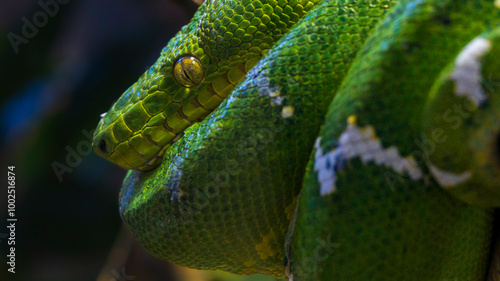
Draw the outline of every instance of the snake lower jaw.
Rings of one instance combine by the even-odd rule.
[[[145,162],[144,165],[136,168],[132,168],[131,170],[142,171],[149,171],[154,169],[159,166],[167,149],[172,145],[168,144],[160,150],[157,154]]]
[[[167,150],[171,147],[173,143],[177,142],[184,134],[185,133],[179,133],[171,142],[167,144],[162,148],[161,148],[159,152],[152,157],[147,160],[144,164],[138,167],[134,168],[126,168],[126,169],[145,172],[146,171],[150,171],[154,169],[160,165]]]

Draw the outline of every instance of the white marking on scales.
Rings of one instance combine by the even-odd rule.
[[[270,79],[266,76],[259,76],[261,77],[257,77],[254,81],[254,83],[259,89],[259,95],[260,97],[269,96],[271,100],[271,104],[274,105],[281,105],[283,101],[283,97],[280,94],[279,86],[276,85],[271,87],[270,84]]]
[[[423,178],[423,174],[416,162],[412,157],[402,157],[396,147],[392,146],[386,149],[383,148],[379,139],[378,139],[372,126],[368,126],[361,128],[356,125],[356,117],[351,115],[348,119],[348,124],[347,128],[340,136],[337,148],[325,154],[320,145],[321,136],[316,140],[315,149],[316,147],[314,169],[318,174],[318,180],[320,184],[320,194],[325,195],[333,193],[336,189],[337,172],[343,169],[346,161],[355,158],[360,158],[364,164],[372,161],[377,165],[383,165],[392,169],[399,174],[407,173],[411,179],[416,180]]]
[[[455,186],[464,182],[471,178],[472,174],[469,170],[460,174],[457,174],[450,172],[442,170],[431,164],[429,167],[431,173],[436,180],[439,184],[440,185],[445,188],[449,188]]]
[[[481,105],[488,99],[481,85],[481,59],[491,48],[491,43],[486,39],[479,37],[477,37],[468,44],[461,52],[458,56],[455,62],[455,67],[451,76],[455,83],[455,95],[460,97],[465,96],[477,106]]]
[[[284,106],[282,109],[282,110],[281,114],[282,118],[289,118],[293,116],[294,114],[294,107],[292,106]]]

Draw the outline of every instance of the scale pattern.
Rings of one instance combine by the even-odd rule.
[[[124,181],[120,197],[120,214],[140,243],[155,256],[185,266],[201,269],[219,269],[241,274],[265,274],[283,278],[288,273],[296,280],[484,280],[486,275],[494,219],[492,208],[467,205],[442,188],[429,168],[429,157],[422,150],[421,136],[432,132],[431,116],[441,113],[432,108],[431,91],[443,71],[469,42],[489,28],[499,24],[500,10],[492,1],[411,0],[403,1],[373,0],[304,1],[266,0],[205,1],[189,24],[166,46],[157,63],[122,96],[101,121],[95,134],[94,145],[98,151],[102,140],[119,154],[100,155],[126,168],[145,171],[130,171]],[[187,54],[197,57],[202,64],[205,77],[199,85],[187,89],[176,82],[172,76],[174,61]],[[370,145],[343,158],[339,137],[353,131],[370,130],[367,141]],[[322,194],[318,174],[335,175],[334,188]],[[316,149],[334,159],[315,166]],[[164,147],[153,144],[171,128],[173,133]],[[383,164],[404,161],[416,166],[403,169]],[[145,109],[150,117],[135,117],[133,108]],[[117,131],[124,128],[122,118],[131,135],[120,139]],[[167,95],[172,97],[147,104],[146,100]],[[158,106],[155,117],[147,110]],[[482,179],[491,182],[497,179],[487,175]],[[343,146],[358,149],[364,145]],[[402,171],[419,171],[410,175]]]
[[[222,102],[262,56],[266,54],[271,46],[320,0],[282,1],[271,0],[261,1],[242,0],[244,1],[206,1],[192,19],[165,47],[156,63],[147,71],[128,89],[102,118],[94,135],[94,142],[97,154],[127,169],[148,170],[156,167],[161,161],[166,150],[183,135],[183,131],[193,124],[203,119]],[[184,56],[195,56],[200,63],[205,76],[201,84],[194,87],[186,87],[177,82],[174,77],[174,69],[176,61]]]
[[[325,1],[314,9],[274,46],[221,106],[203,121],[188,128],[183,138],[174,144],[166,153],[162,165],[152,173],[130,173],[125,181],[121,199],[122,215],[144,247],[159,257],[187,266],[205,269],[221,269],[243,274],[262,273],[283,277],[284,239],[292,214],[295,201],[300,189],[307,160],[328,104],[369,31],[392,5],[392,1],[382,1],[374,5],[363,5]],[[286,118],[282,117],[287,108],[293,108],[293,115]],[[162,211],[156,212],[159,205]]]
[[[337,171],[336,190],[327,196],[321,196],[318,178],[311,160],[299,203],[297,217],[291,244],[292,268],[295,280],[485,280],[487,270],[493,223],[492,209],[466,205],[440,187],[428,170],[429,159],[435,156],[422,132],[422,123],[429,115],[422,115],[434,83],[449,63],[454,61],[460,50],[485,30],[490,21],[498,20],[498,13],[489,2],[473,1],[402,1],[386,18],[366,43],[330,106],[319,136],[321,148],[327,152],[335,149],[339,138],[347,129],[349,120],[359,127],[372,127],[384,148],[396,147],[402,157],[411,157],[425,174],[419,177],[412,177],[407,173],[397,172],[374,161],[365,162],[359,157],[345,160]],[[436,152],[444,151],[454,156],[446,159],[466,158],[470,162],[470,155],[446,146],[458,146],[463,141],[444,134],[450,138]],[[461,100],[454,96],[454,102],[440,103],[444,110],[433,113],[442,119],[445,108],[450,108]],[[324,247],[317,239],[323,239],[336,247]],[[498,177],[482,177],[483,181],[498,182]],[[372,148],[367,146],[359,152],[368,156]],[[461,25],[453,25],[454,21],[463,23],[466,29]],[[490,107],[484,114],[493,115]],[[495,151],[489,146],[489,154]]]

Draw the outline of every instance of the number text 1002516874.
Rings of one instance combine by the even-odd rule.
[[[16,180],[15,175],[15,166],[8,166],[7,176],[8,182],[8,188],[7,190],[8,194],[7,198],[8,202],[8,209],[7,228],[9,231],[7,244],[9,245],[8,253],[7,257],[8,271],[15,274],[15,261],[16,263],[15,254],[16,234],[15,232],[17,219],[15,213],[16,202],[15,197]]]

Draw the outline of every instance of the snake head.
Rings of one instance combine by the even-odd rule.
[[[497,28],[474,39],[463,49],[452,64],[445,69],[441,77],[434,86],[429,98],[423,120],[424,139],[421,143],[426,156],[430,172],[439,185],[461,200],[471,204],[487,207],[500,207],[500,75],[500,65],[494,56],[500,52],[500,29]]]
[[[94,134],[93,145],[95,152],[102,157],[126,169],[139,170],[149,170],[155,168],[160,163],[165,152],[172,144],[182,137],[184,130],[193,124],[202,120],[219,106],[222,102],[269,48],[269,44],[262,41],[273,41],[272,37],[252,40],[254,36],[264,35],[251,21],[238,14],[240,9],[233,10],[222,3],[208,0],[197,12],[190,23],[184,27],[166,46],[155,64],[140,77],[138,81],[125,91],[108,112],[103,115]],[[239,19],[232,24],[229,16]],[[251,37],[249,32],[255,33]]]
[[[96,153],[106,159],[126,169],[148,170],[153,168],[159,164],[166,149],[174,142],[180,138],[185,128],[205,117],[210,111],[200,103],[197,97],[199,93],[197,86],[203,81],[204,67],[198,56],[206,63],[202,53],[196,51],[196,39],[188,35],[180,34],[186,39],[184,49],[190,52],[180,55],[166,48],[156,63],[133,85],[123,94],[107,113],[103,114],[97,129],[94,134],[93,145]]]

